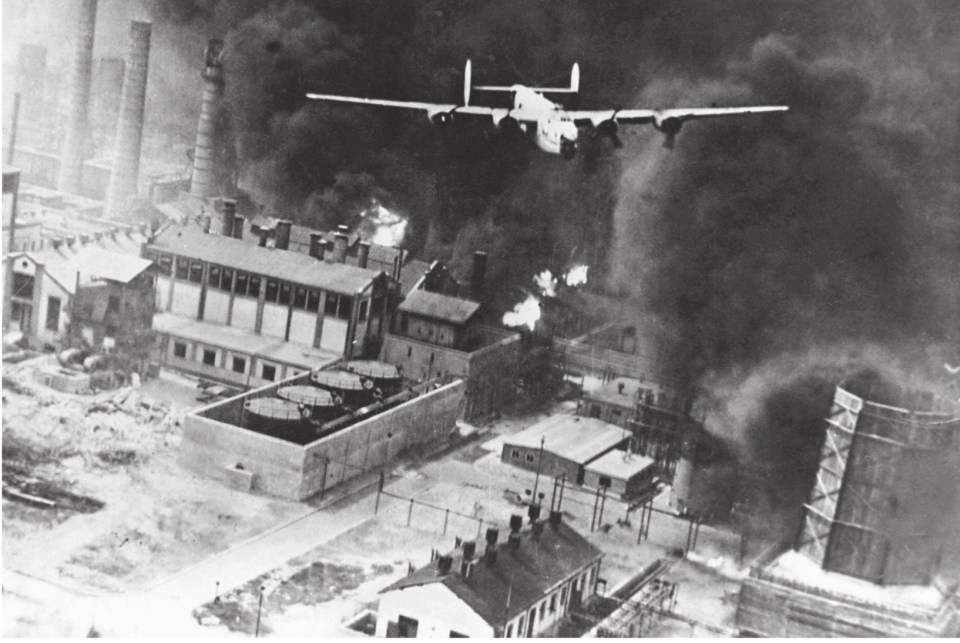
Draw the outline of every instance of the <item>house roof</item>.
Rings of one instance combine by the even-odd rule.
[[[400,293],[401,297],[406,297],[414,288],[420,279],[422,279],[431,266],[432,263],[417,259],[411,259],[402,267],[400,282]]]
[[[556,586],[602,558],[603,554],[575,530],[561,521],[558,525],[544,524],[541,535],[536,539],[529,528],[521,533],[519,545],[514,549],[501,537],[495,562],[489,563],[483,558],[482,543],[477,543],[477,556],[468,577],[460,575],[462,551],[453,552],[453,563],[450,574],[438,575],[436,560],[380,591],[384,593],[438,582],[443,584],[494,628],[502,628],[506,622],[525,611],[545,596]]]
[[[87,281],[102,279],[124,283],[128,283],[153,265],[152,261],[133,255],[114,252],[91,246],[85,246],[72,261],[76,269],[80,274],[82,280]]]
[[[544,450],[568,460],[581,464],[586,464],[625,441],[624,429],[597,419],[563,414],[558,414],[547,418],[518,433],[504,437],[504,446],[517,446],[533,448],[540,448],[542,438]]]
[[[339,293],[353,295],[367,288],[381,272],[344,264],[323,262],[306,254],[257,246],[231,237],[205,233],[194,227],[170,226],[160,234],[148,248],[209,262],[303,285]]]
[[[617,377],[593,391],[586,394],[585,398],[605,403],[632,408],[636,403],[636,394],[639,389],[652,390],[657,393],[662,390],[661,386],[653,382],[642,381],[636,378],[622,377]],[[623,392],[619,391],[619,385],[623,383]]]
[[[476,302],[418,289],[410,293],[399,306],[400,311],[459,324],[467,322],[479,309],[480,304]]]
[[[638,474],[655,465],[655,461],[648,457],[614,449],[585,465],[587,470],[602,475],[624,480],[628,480]]]

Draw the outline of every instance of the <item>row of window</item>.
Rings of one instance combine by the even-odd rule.
[[[209,348],[202,348],[200,358],[201,363],[208,366],[217,367],[217,350]],[[264,380],[275,381],[277,374],[277,366],[265,363],[261,363],[259,377]],[[241,374],[245,374],[247,370],[247,359],[244,357],[233,355],[230,365],[231,371]],[[186,342],[178,341],[173,342],[173,351],[174,357],[181,359],[187,359],[188,347]]]
[[[290,284],[291,283],[267,278],[264,291],[265,302],[287,305],[310,312],[318,312],[320,304],[320,291]],[[235,282],[233,269],[211,265],[208,272],[207,283],[208,287],[242,296],[259,297],[261,288],[261,277],[240,271],[236,271]],[[345,320],[350,318],[354,298],[327,292],[324,308],[325,315]],[[202,283],[203,263],[185,258],[178,257],[176,261],[176,278],[193,283]],[[170,255],[159,255],[157,259],[162,274],[170,275],[173,261]],[[368,314],[368,301],[360,301],[358,312],[359,321],[365,321]],[[381,297],[374,302],[377,307],[382,309],[386,300]]]

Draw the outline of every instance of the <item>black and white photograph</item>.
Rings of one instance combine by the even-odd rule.
[[[2,637],[7,638],[930,638],[960,638],[960,2],[941,0],[2,0]]]

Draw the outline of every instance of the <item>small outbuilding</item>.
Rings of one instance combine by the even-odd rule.
[[[588,464],[585,469],[584,486],[594,488],[607,487],[608,491],[625,499],[636,497],[653,484],[656,472],[656,463],[652,458],[619,450],[611,450]]]
[[[623,428],[595,419],[561,414],[549,417],[516,434],[506,437],[501,458],[503,462],[534,471],[539,469],[542,476],[555,477],[565,473],[569,482],[584,483],[586,465],[604,454],[627,444],[630,436]]]

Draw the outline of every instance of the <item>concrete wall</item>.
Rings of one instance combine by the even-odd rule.
[[[302,500],[359,475],[364,471],[372,471],[413,447],[440,445],[453,433],[463,397],[464,383],[460,380],[434,390],[429,390],[414,399],[303,446],[239,428],[239,411],[245,399],[274,395],[277,387],[308,382],[309,374],[304,374],[210,406],[188,415],[185,420],[179,460],[182,466],[196,473],[229,484],[230,470],[239,462],[253,475],[252,490],[292,500]]]

